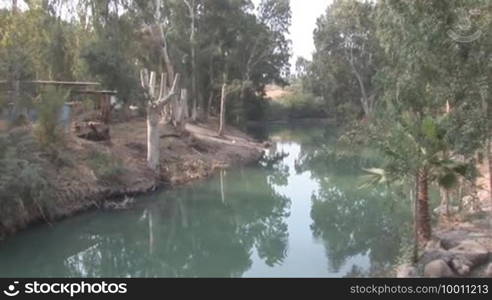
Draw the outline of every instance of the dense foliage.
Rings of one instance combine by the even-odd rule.
[[[362,120],[363,126],[358,125],[348,133],[356,135],[351,137],[346,136],[342,141],[353,145],[370,144],[387,158],[383,163],[367,170],[371,183],[388,183],[405,180],[413,185],[417,200],[416,219],[419,238],[426,241],[430,236],[429,186],[434,183],[440,187],[444,206],[449,207],[449,192],[461,182],[460,178],[471,180],[475,174],[476,154],[490,144],[491,101],[488,83],[490,79],[490,36],[487,32],[490,27],[490,9],[485,1],[406,1],[387,0],[375,1],[337,0],[327,8],[326,14],[319,18],[314,35],[316,47],[312,62],[300,58],[297,64],[298,76],[305,90],[323,98],[326,106],[339,122],[348,125],[347,120]]]
[[[167,72],[171,62],[175,72],[180,72],[184,82],[181,87],[191,91],[190,109],[197,114],[194,118],[207,118],[210,113],[218,113],[221,85],[225,82],[229,87],[228,108],[228,120],[240,122],[250,119],[261,119],[267,107],[262,99],[265,85],[273,82],[285,85],[289,71],[290,43],[287,37],[291,17],[289,0],[262,0],[256,8],[250,0],[220,0],[214,1],[192,0],[133,1],[127,0],[110,0],[96,1],[86,0],[70,1],[50,0],[45,1],[25,1],[26,9],[2,10],[0,41],[0,80],[6,80],[11,89],[15,82],[33,79],[96,81],[102,82],[105,89],[117,90],[119,98],[128,104],[138,104],[144,98],[140,89],[139,71],[144,67],[161,72]],[[161,52],[162,43],[165,43],[169,57],[168,62]],[[161,28],[165,41],[160,40],[158,32]]]

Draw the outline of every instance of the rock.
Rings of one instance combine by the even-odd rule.
[[[492,263],[490,263],[486,269],[484,275],[486,277],[491,277],[492,279]]]
[[[405,264],[399,266],[396,271],[396,277],[399,278],[414,278],[418,277],[417,274],[417,270],[413,265],[409,264]]]
[[[439,215],[446,215],[447,211],[446,212],[446,207],[445,205],[441,205],[437,207],[433,210],[433,212],[434,214]],[[451,214],[455,213],[459,211],[459,207],[457,206],[449,206],[449,213]]]
[[[438,239],[431,239],[425,246],[425,251],[429,252],[436,251],[442,251],[443,249],[442,244],[441,246],[441,241]]]
[[[462,256],[471,262],[471,268],[484,263],[488,260],[489,254],[486,248],[482,245],[475,241],[471,240],[466,240],[459,243],[459,245],[449,250],[450,253],[454,256],[458,255]]]
[[[455,275],[451,268],[449,266],[445,261],[441,259],[437,259],[425,265],[424,271],[424,275],[425,277],[438,278],[444,278],[455,277]]]
[[[104,203],[104,208],[108,210],[126,210],[130,208],[135,202],[135,199],[131,197],[125,196],[124,200],[120,202],[116,202],[110,201]]]
[[[450,249],[455,247],[459,245],[459,243],[467,239],[470,232],[465,230],[454,230],[452,231],[448,231],[441,233],[437,234],[440,240],[441,240],[441,244],[444,249]]]
[[[426,265],[433,261],[438,260],[442,260],[446,263],[450,263],[454,256],[454,255],[449,252],[445,250],[441,250],[437,249],[435,250],[425,251],[419,260],[419,264]]]
[[[450,263],[451,266],[459,275],[464,276],[468,275],[470,273],[472,266],[472,264],[467,258],[460,255],[453,258]]]

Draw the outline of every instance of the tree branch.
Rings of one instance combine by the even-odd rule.
[[[172,88],[166,96],[157,100],[154,105],[157,107],[161,107],[167,104],[172,97],[176,95],[176,91],[177,91],[180,79],[180,75],[179,73],[175,75],[175,77]]]

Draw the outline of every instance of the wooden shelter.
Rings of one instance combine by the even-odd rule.
[[[32,80],[28,81],[21,81],[22,84],[42,85],[42,86],[46,85],[59,86],[63,87],[70,88],[72,94],[76,94],[93,95],[99,96],[99,100],[96,108],[100,110],[100,117],[102,122],[106,124],[110,123],[111,117],[111,112],[112,108],[111,101],[111,96],[115,96],[117,93],[117,91],[107,90],[97,90],[96,88],[102,85],[98,82],[86,82],[64,81],[40,80]],[[0,80],[0,84],[8,84],[9,82],[5,80]]]

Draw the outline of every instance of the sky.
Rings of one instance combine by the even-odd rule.
[[[313,32],[316,26],[316,21],[318,17],[325,13],[326,9],[333,0],[291,0],[292,20],[292,26],[290,32],[290,36],[293,43],[293,65],[299,55],[300,56],[311,60],[314,49]]]

